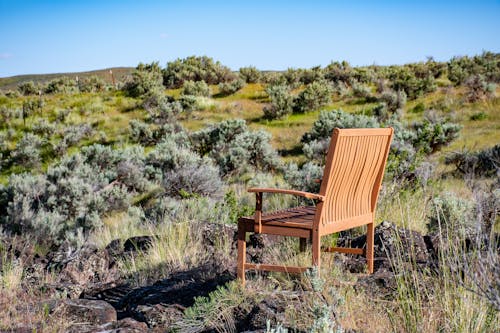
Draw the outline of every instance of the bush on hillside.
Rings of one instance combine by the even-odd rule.
[[[191,141],[195,150],[202,156],[208,156],[214,159],[219,167],[223,175],[228,175],[239,174],[251,170],[265,171],[270,170],[274,170],[280,166],[280,161],[276,152],[270,145],[270,135],[263,131],[251,132],[242,119],[224,121],[210,126],[202,130],[195,132],[191,136]]]
[[[284,172],[284,176],[285,180],[290,186],[293,189],[314,193],[319,193],[320,187],[320,183],[316,181],[322,179],[323,175],[323,171],[324,167],[320,165],[313,162],[308,162],[300,168],[294,163],[289,164]]]
[[[185,81],[204,81],[210,85],[217,84],[233,80],[235,76],[228,67],[222,65],[219,61],[215,62],[212,58],[205,56],[199,57],[191,56],[183,59],[176,59],[175,61],[169,62],[163,72],[164,83],[167,88],[180,88]]]
[[[252,66],[247,66],[249,67],[243,67],[239,69],[239,74],[241,78],[244,82],[249,83],[258,83],[261,77],[261,73],[256,67]]]
[[[128,204],[131,194],[144,190],[147,185],[147,181],[144,177],[143,149],[134,147],[119,151],[115,151],[108,147],[97,145],[82,148],[80,153],[65,157],[58,163],[49,167],[46,174],[38,175],[27,174],[11,176],[7,186],[0,190],[0,223],[9,231],[31,236],[40,244],[49,246],[60,243],[66,240],[73,240],[79,235],[84,235],[89,231],[101,225],[100,216],[107,212],[124,209]]]
[[[434,78],[431,73],[419,73],[419,76],[412,70],[411,66],[391,66],[388,74],[388,78],[390,81],[391,88],[395,91],[404,91],[406,95],[409,99],[414,99],[427,93],[435,91],[437,87]]]
[[[77,83],[76,81],[67,77],[60,77],[62,78],[57,78],[52,80],[47,83],[44,89],[44,92],[48,94],[53,94],[60,93],[69,94],[77,92],[78,88]]]
[[[324,68],[324,73],[325,79],[334,83],[342,82],[350,85],[353,77],[355,73],[350,65],[346,60],[341,62],[333,62]]]
[[[236,79],[229,82],[219,83],[218,87],[219,89],[219,93],[223,95],[230,95],[236,93],[236,92],[244,87],[245,83],[242,79]]]
[[[35,84],[33,81],[27,81],[29,82],[25,82],[18,85],[18,90],[23,96],[36,95],[42,90],[40,86]]]
[[[294,98],[290,90],[289,86],[285,85],[271,85],[265,90],[269,96],[270,100],[270,104],[266,105],[263,110],[265,118],[270,119],[279,119],[285,117],[293,112]]]
[[[211,91],[209,87],[205,81],[193,81],[187,80],[189,81],[184,81],[182,87],[180,94],[182,95],[186,95],[199,96],[208,97],[211,95]]]
[[[15,149],[11,153],[11,159],[13,164],[21,166],[27,168],[38,168],[41,163],[41,151],[43,140],[39,137],[31,133],[25,133],[22,137],[17,144]]]
[[[126,93],[128,95],[136,98],[141,97],[146,97],[151,94],[156,94],[159,92],[163,91],[163,80],[162,71],[158,63],[159,62],[154,62],[150,64],[145,64],[141,63],[137,66],[123,86],[123,89]]]
[[[318,120],[314,121],[311,131],[304,134],[301,141],[304,143],[331,137],[334,128],[370,128],[379,127],[379,123],[375,118],[362,115],[356,115],[345,112],[341,110],[334,110],[332,111],[322,111],[319,116]]]
[[[407,97],[405,92],[401,90],[400,91],[384,90],[386,91],[382,92],[379,98],[380,101],[385,103],[389,112],[393,114],[398,112],[398,110],[402,110],[406,104],[407,100]]]
[[[462,127],[461,125],[449,122],[448,119],[427,117],[421,122],[417,122],[412,125],[412,129],[417,134],[413,142],[413,146],[418,150],[422,150],[425,154],[429,154],[433,153],[452,142],[453,140],[457,138]]]
[[[95,75],[91,75],[93,76],[81,78],[78,82],[78,87],[81,92],[89,92],[93,93],[100,92],[104,91],[106,87],[106,82],[101,78]]]
[[[466,89],[466,100],[469,102],[476,102],[480,100],[485,100],[490,98],[495,95],[496,85],[493,83],[488,83],[485,79],[483,75],[479,74],[477,75],[472,75],[466,79],[465,83]]]
[[[296,101],[295,110],[302,113],[308,112],[319,108],[330,103],[331,101],[332,88],[328,82],[324,81],[314,81],[306,86],[306,87],[298,96]]]
[[[500,169],[500,143],[492,147],[475,152],[471,152],[466,150],[453,153],[446,157],[445,162],[447,165],[453,164],[459,172],[465,175],[475,175],[485,177],[497,175]]]

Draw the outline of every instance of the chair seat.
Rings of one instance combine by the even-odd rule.
[[[261,221],[262,226],[274,226],[295,228],[308,229],[313,229],[313,222],[316,211],[316,207],[310,206],[302,206],[287,209],[270,213],[263,213]],[[255,223],[254,216],[249,216],[245,217],[242,217],[238,220],[245,223]]]

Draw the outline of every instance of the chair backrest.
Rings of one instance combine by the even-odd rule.
[[[317,227],[329,229],[348,228],[372,222],[393,134],[393,128],[340,129],[336,128],[333,133],[328,153],[320,190],[320,194],[325,196],[325,199],[319,208],[315,223]]]

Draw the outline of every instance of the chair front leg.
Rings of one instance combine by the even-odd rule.
[[[237,252],[237,277],[240,281],[242,285],[245,285],[245,274],[246,252],[246,231],[244,223],[238,221],[238,229]]]
[[[320,268],[320,263],[321,241],[320,236],[318,230],[313,230],[312,239],[312,262],[313,266],[316,266],[318,270],[318,274],[319,276]]]
[[[372,274],[374,270],[374,223],[371,223],[367,225],[366,244],[366,251],[367,269],[369,274]]]

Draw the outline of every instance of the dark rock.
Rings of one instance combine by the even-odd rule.
[[[91,288],[85,290],[80,294],[79,298],[89,299],[94,300],[104,300],[109,303],[114,307],[117,308],[122,299],[133,289],[130,285],[126,284],[118,284],[114,282],[109,283],[101,284],[95,284],[91,286]]]
[[[276,300],[272,299],[262,301],[261,303],[255,305],[251,311],[248,316],[248,325],[247,329],[254,330],[265,328],[268,320],[271,324],[271,326],[275,326],[276,324],[286,322],[286,319],[284,315],[285,309],[284,304],[279,304]]]
[[[137,333],[150,332],[146,323],[137,321],[132,318],[125,318],[115,322],[105,324],[100,326],[96,328],[95,332],[110,333]]]
[[[390,259],[394,258],[400,254],[403,260],[425,265],[429,264],[431,260],[426,242],[423,236],[418,232],[407,229],[397,227],[393,224],[386,221],[375,227],[374,237],[374,265],[375,271],[382,268],[390,270]],[[339,239],[338,246],[345,247],[364,248],[366,245],[366,234],[352,239],[346,237]],[[348,264],[353,272],[357,272],[359,261]]]
[[[357,282],[355,287],[357,288],[362,287],[365,291],[371,295],[375,295],[379,298],[384,299],[391,300],[395,298],[397,293],[397,285],[394,273],[387,269],[383,268],[376,271],[372,274],[360,277]]]
[[[123,255],[124,250],[123,241],[120,239],[114,239],[116,240],[112,240],[106,247],[105,250],[107,250],[110,255],[114,257],[118,257]]]
[[[60,302],[54,309],[52,314],[60,317],[69,322],[72,321],[84,325],[102,324],[115,321],[117,320],[117,314],[115,309],[108,303],[104,301],[95,300],[77,299],[73,300],[69,299]]]
[[[150,248],[153,242],[153,237],[151,236],[136,236],[130,238],[126,240],[123,246],[125,252],[129,252],[146,251]]]
[[[88,245],[76,250],[72,250],[71,248],[64,246],[54,253],[49,254],[49,260],[46,266],[47,270],[57,273],[55,283],[51,286],[61,292],[66,293],[69,298],[77,298],[84,289],[87,289],[96,284],[114,282],[119,278],[119,272],[115,266],[114,259],[108,254],[107,250],[100,250],[93,246]]]

